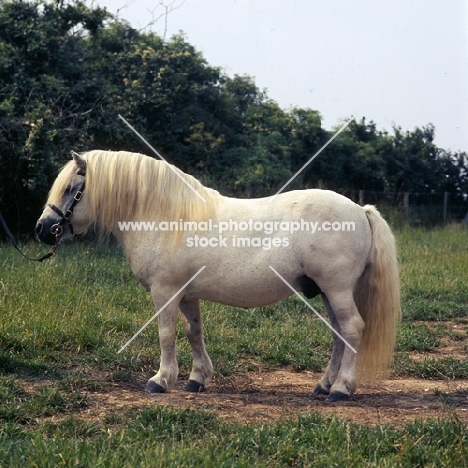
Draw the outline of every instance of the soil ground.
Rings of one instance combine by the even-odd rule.
[[[254,423],[267,423],[283,418],[294,418],[298,415],[318,411],[348,419],[355,423],[371,425],[384,424],[400,425],[418,420],[431,419],[446,419],[457,417],[468,426],[468,379],[431,380],[412,378],[395,378],[383,381],[377,386],[360,386],[355,394],[347,401],[326,404],[325,397],[311,395],[322,374],[308,371],[295,372],[289,368],[271,369],[261,369],[257,371],[234,374],[226,377],[218,376],[207,387],[205,392],[195,394],[183,391],[186,380],[178,380],[175,390],[162,394],[149,394],[144,391],[147,379],[152,376],[134,372],[123,376],[125,381],[112,381],[108,373],[91,372],[83,375],[84,381],[91,382],[93,391],[86,390],[88,406],[73,416],[90,420],[100,421],[110,411],[123,411],[161,405],[212,412],[225,422]],[[460,339],[451,332],[442,337],[436,356],[463,360],[467,358],[465,334]],[[34,393],[43,385],[48,385],[51,381],[22,381],[26,391]],[[446,322],[444,328],[459,333],[467,328],[459,324]],[[434,355],[429,353],[412,352],[410,358],[417,361]],[[72,416],[67,413],[50,418],[56,420]],[[435,329],[436,325],[429,322],[421,322]]]
[[[312,396],[312,392],[321,374],[306,371],[297,373],[287,369],[280,370],[235,374],[228,377],[219,377],[208,385],[205,392],[196,394],[185,392],[182,388],[186,382],[180,380],[173,391],[162,394],[149,394],[143,391],[146,381],[146,377],[133,375],[130,382],[107,382],[104,375],[93,375],[92,380],[100,382],[99,390],[88,392],[89,406],[74,416],[88,420],[100,420],[110,411],[138,409],[160,405],[213,412],[218,417],[226,422],[253,423],[269,423],[281,418],[294,418],[298,415],[316,411],[345,418],[357,423],[369,425],[384,424],[400,425],[420,419],[447,419],[455,416],[468,425],[468,380],[457,380],[435,381],[415,379],[396,379],[383,381],[378,387],[360,388],[347,402],[325,403],[325,397]],[[23,382],[29,391],[37,390],[40,382]]]

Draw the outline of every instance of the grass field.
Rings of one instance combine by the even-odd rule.
[[[0,246],[0,466],[371,466],[467,466],[468,438],[466,426],[455,414],[443,420],[432,419],[397,425],[381,424],[367,425],[313,411],[265,424],[242,424],[219,419],[215,411],[189,410],[169,406],[145,407],[132,410],[109,408],[99,417],[92,420],[82,417],[91,404],[92,396],[102,390],[102,381],[119,382],[148,378],[156,372],[159,350],[156,325],[148,327],[120,356],[116,352],[154,312],[150,298],[133,276],[119,248],[77,243],[63,245],[56,256],[42,264],[27,262],[8,245]],[[430,380],[468,379],[468,230],[455,226],[427,231],[405,228],[396,231],[401,267],[403,319],[398,335],[394,379],[407,377]],[[208,303],[203,304],[206,343],[218,378],[266,369],[288,368],[298,372],[323,370],[331,351],[331,337],[326,327],[295,297],[275,306],[245,310]],[[187,378],[190,370],[190,351],[181,326],[178,330],[178,354],[182,378]],[[32,256],[45,248],[32,244],[24,247]],[[319,311],[324,309],[318,299],[313,304]],[[466,388],[456,396],[468,399]]]

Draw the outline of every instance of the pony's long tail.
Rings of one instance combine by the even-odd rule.
[[[360,377],[365,380],[372,381],[386,377],[391,369],[395,344],[396,330],[401,317],[399,271],[396,250],[395,239],[388,225],[374,206],[366,205],[364,207],[372,232],[372,246],[366,268],[358,282],[354,296],[357,307],[365,323],[365,328],[358,352],[358,370]]]

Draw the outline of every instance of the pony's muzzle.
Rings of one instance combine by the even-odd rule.
[[[57,231],[59,236],[63,233],[63,227],[57,223],[57,220],[40,219],[36,224],[35,228],[35,232],[38,240],[45,243],[49,245],[55,245],[57,238]]]

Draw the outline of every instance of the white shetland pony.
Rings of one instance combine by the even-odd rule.
[[[148,382],[146,390],[153,393],[169,391],[174,387],[178,374],[175,343],[177,315],[180,310],[193,355],[193,365],[186,391],[202,391],[213,376],[213,367],[204,345],[199,299],[245,308],[263,306],[280,301],[294,293],[288,285],[310,298],[320,293],[335,333],[331,359],[314,393],[328,395],[327,401],[346,399],[356,390],[357,364],[363,378],[374,379],[383,376],[391,365],[400,310],[399,278],[394,237],[386,223],[373,206],[361,207],[341,195],[326,190],[300,190],[260,199],[238,199],[225,197],[201,184],[197,180],[164,162],[140,154],[121,152],[92,151],[81,155],[76,154],[60,173],[52,187],[47,204],[35,228],[40,241],[53,244],[60,238],[85,231],[91,224],[97,224],[116,237],[124,250],[132,271],[152,296],[156,309],[165,308],[158,317],[161,353],[160,370]],[[124,229],[122,222],[153,222],[162,229]],[[180,225],[189,220],[199,231],[167,230],[170,222]],[[204,265],[203,271],[192,281],[187,283]],[[210,222],[214,232],[205,231]],[[340,226],[355,227],[344,231]],[[220,225],[225,231],[219,234]]]

